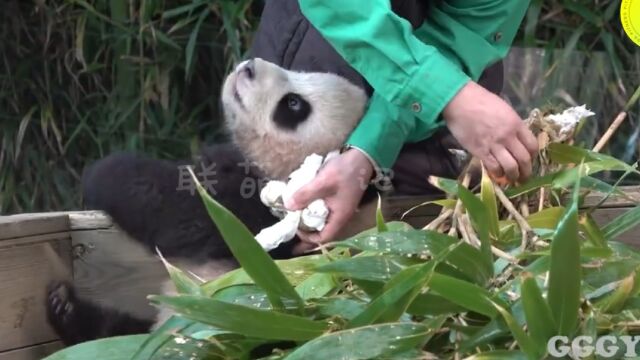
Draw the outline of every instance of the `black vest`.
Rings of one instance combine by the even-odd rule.
[[[365,79],[350,66],[332,47],[308,21],[302,14],[297,0],[266,0],[261,16],[260,22],[249,51],[249,57],[259,57],[290,70],[314,72],[328,72],[337,74],[346,78],[355,84],[365,89],[370,96],[372,89]],[[426,0],[391,0],[392,11],[410,22],[415,29],[425,21],[428,9]],[[502,87],[502,64],[499,63],[486,70],[480,83],[493,92],[499,92]],[[431,7],[438,4],[436,0],[430,2]]]

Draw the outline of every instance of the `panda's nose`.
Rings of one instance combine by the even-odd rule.
[[[248,79],[253,80],[255,77],[255,62],[253,59],[245,62],[245,63],[241,70]]]

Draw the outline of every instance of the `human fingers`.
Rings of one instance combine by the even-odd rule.
[[[539,148],[538,142],[536,138],[529,128],[523,125],[519,131],[517,132],[517,136],[520,141],[524,146],[531,156],[532,159],[538,154]]]
[[[532,166],[531,155],[530,153],[522,142],[520,142],[518,138],[512,138],[507,144],[507,149],[511,154],[518,164],[519,177],[518,181],[524,181],[529,178],[532,172]]]
[[[484,166],[490,174],[494,177],[499,178],[504,176],[504,173],[499,163],[496,159],[491,153],[492,152],[488,152],[481,160]]]
[[[519,169],[518,162],[514,159],[513,155],[509,152],[505,146],[499,146],[497,145],[492,148],[491,153],[496,159],[499,163],[502,170],[507,178],[511,182],[516,182],[519,177]]]
[[[293,247],[292,251],[294,255],[303,255],[318,247],[318,244],[313,242],[301,241]],[[300,233],[299,236],[300,238]]]
[[[299,228],[296,234],[301,241],[306,243],[315,244],[311,239],[312,239],[314,234],[318,233],[314,231],[308,231],[300,229]]]
[[[318,244],[324,244],[335,240],[339,232],[349,220],[352,214],[345,211],[337,211],[332,213],[331,213],[325,226],[322,231],[320,231],[317,235],[309,237],[310,241],[312,241]]]
[[[292,211],[301,210],[307,207],[312,202],[318,199],[327,197],[334,193],[334,183],[332,179],[323,176],[315,178],[314,180],[298,189],[284,205],[288,210]]]

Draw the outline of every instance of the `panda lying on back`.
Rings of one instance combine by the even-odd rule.
[[[211,146],[204,151],[194,166],[196,175],[215,169],[215,179],[210,194],[240,218],[254,234],[278,221],[260,201],[257,190],[251,197],[243,196],[240,185],[247,179],[258,180],[262,177],[282,181],[302,163],[306,156],[315,153],[323,155],[340,148],[363,114],[367,98],[363,90],[343,78],[333,74],[292,72],[260,59],[253,59],[240,64],[225,80],[222,97],[225,118],[233,143]],[[208,216],[198,194],[187,190],[177,191],[182,176],[179,166],[188,164],[151,159],[131,154],[115,154],[98,162],[86,171],[83,180],[86,207],[106,211],[121,228],[152,251],[157,247],[169,261],[205,279],[210,280],[237,267],[224,241]],[[167,311],[161,311],[155,321],[137,318],[127,313],[78,298],[70,284],[57,282],[49,285],[47,301],[48,320],[64,343],[68,345],[104,337],[148,332],[172,315]],[[374,191],[369,191],[362,202],[363,206],[343,237],[374,226]],[[271,251],[273,258],[285,258],[293,256],[290,243]],[[165,293],[173,293],[172,285],[168,281],[164,287]],[[258,171],[246,165],[248,161],[257,164]]]

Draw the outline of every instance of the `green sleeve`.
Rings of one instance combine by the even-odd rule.
[[[477,80],[486,67],[506,55],[530,1],[520,0],[443,0],[438,7],[431,6],[423,27],[413,31],[409,23],[392,12],[389,0],[299,0],[302,12],[324,37],[372,86],[377,94],[371,99],[368,109],[359,126],[349,139],[349,143],[367,152],[382,168],[392,166],[403,143],[428,138],[441,124],[440,113],[453,97],[470,79]]]
[[[354,130],[347,142],[347,145],[357,148],[367,154],[378,171],[386,172],[394,163],[406,139],[410,137],[416,126],[416,118],[413,113],[392,104],[382,97],[375,91],[369,102],[368,109],[360,123]]]

